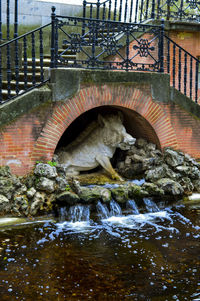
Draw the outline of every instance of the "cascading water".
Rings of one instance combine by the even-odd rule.
[[[154,212],[159,212],[159,209],[155,202],[153,202],[153,200],[149,198],[145,198],[143,199],[147,212],[151,213]]]
[[[110,203],[110,216],[120,216],[122,215],[122,211],[120,205],[116,202],[113,200],[111,200]]]
[[[106,205],[107,204],[103,204],[99,201],[98,201],[96,206],[97,212],[101,220],[102,219],[107,219],[109,216],[109,211]]]
[[[137,214],[135,215],[139,214],[139,211],[137,206],[134,200],[128,200],[126,203],[126,207],[128,211],[132,214]]]
[[[90,217],[90,206],[88,205],[74,205],[76,206],[71,206],[69,209],[68,215],[68,219],[70,222],[74,222],[89,221]]]

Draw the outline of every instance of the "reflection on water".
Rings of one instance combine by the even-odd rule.
[[[200,300],[200,227],[199,214],[197,210],[190,210],[182,206],[159,208],[148,200],[144,200],[145,208],[141,214],[133,200],[126,203],[126,211],[122,212],[120,207],[112,202],[110,207],[97,201],[97,207],[99,219],[90,220],[89,207],[73,207],[67,211],[62,208],[60,220],[56,223],[49,222],[25,225],[11,228],[3,228],[0,232],[0,300],[83,300],[172,300]],[[71,219],[69,222],[69,214],[71,214]]]

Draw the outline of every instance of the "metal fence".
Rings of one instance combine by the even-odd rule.
[[[0,103],[3,103],[15,97],[28,91],[33,88],[47,81],[44,79],[44,66],[45,62],[44,49],[45,47],[47,50],[45,55],[50,57],[50,45],[44,45],[43,36],[46,30],[48,36],[51,31],[51,23],[46,25],[38,28],[26,34],[20,36],[12,40],[0,45]]]
[[[97,19],[69,17],[56,15],[54,6],[51,14],[52,22],[5,43],[0,46],[0,103],[3,103],[44,83],[49,79],[44,77],[44,69],[60,67],[71,68],[81,68],[120,71],[136,71],[169,73],[172,86],[198,103],[199,60],[197,59],[164,34],[164,20],[160,26],[138,23],[127,23]],[[44,38],[45,34],[49,41],[49,45]]]
[[[0,40],[9,40],[18,36],[18,0],[0,0]],[[6,5],[6,15],[5,30],[3,31],[2,27],[4,22],[3,21],[2,5]],[[11,37],[11,23],[14,25],[13,35]],[[11,22],[11,15],[13,19],[12,22]]]
[[[52,67],[64,66],[82,68],[109,70],[143,71],[163,72],[163,63],[164,59],[163,48],[164,26],[156,26],[140,24],[109,21],[81,18],[57,16],[53,13],[52,20],[53,33],[52,38]],[[65,34],[65,38],[62,42],[58,39],[61,32]],[[69,53],[76,53],[76,57],[69,56]],[[64,48],[61,52],[59,50],[64,43]],[[84,23],[84,33],[81,32]]]
[[[143,22],[150,19],[156,19],[158,20],[163,18],[166,20],[170,20],[191,21],[200,22],[200,0],[96,0],[92,1],[83,0],[83,17],[93,18],[96,19],[109,20],[125,22],[133,22],[137,23],[139,22]]]

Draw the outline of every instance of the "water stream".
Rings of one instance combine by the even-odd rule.
[[[114,200],[107,204],[97,201],[96,205],[97,215],[93,218],[93,210],[90,206],[82,204],[68,208],[60,208],[59,217],[56,222],[48,221],[42,221],[35,223],[26,223],[13,227],[9,226],[0,228],[0,300],[61,300],[81,300],[120,300],[166,300],[200,300],[200,213],[198,209],[191,209],[180,204],[173,206],[156,204],[152,199],[144,199],[143,209],[138,208],[135,200],[130,200],[121,208]]]

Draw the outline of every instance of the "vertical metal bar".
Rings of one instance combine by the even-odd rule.
[[[180,9],[180,20],[182,20],[183,12],[183,8],[184,2],[183,4],[184,0],[181,0]],[[186,0],[186,2],[187,2],[187,1]]]
[[[146,11],[145,18],[147,21],[148,17],[148,12],[149,4],[149,0],[146,0]]]
[[[106,5],[104,1],[103,6],[103,14],[102,19],[105,20],[106,18]]]
[[[109,0],[109,5],[108,16],[108,20],[112,19],[111,18],[111,4],[112,0]]]
[[[18,35],[18,0],[15,0],[15,7],[14,22],[14,37],[15,39]]]
[[[178,90],[181,91],[181,48],[179,48],[179,58],[178,73]]]
[[[58,19],[56,19],[55,22],[55,58],[54,56],[55,60],[55,66],[54,64],[55,68],[57,68],[58,54]]]
[[[82,31],[82,35],[86,34],[85,33],[85,23],[84,19],[86,18],[86,0],[84,0],[83,3],[83,16]]]
[[[40,46],[40,81],[43,82],[44,80],[44,62],[43,58],[44,60],[43,53],[43,32],[41,28],[39,32]]]
[[[187,90],[187,53],[185,53],[184,60],[184,93],[186,96]]]
[[[24,63],[23,61],[24,67],[24,88],[26,91],[27,87],[27,81],[28,83],[27,74],[27,64],[28,66],[27,57],[27,40],[26,36],[24,36],[23,41],[23,49]]]
[[[31,34],[32,50],[32,84],[35,85],[36,81],[36,77],[35,79],[36,73],[36,68],[35,53],[35,33],[33,33]]]
[[[93,13],[93,6],[94,5],[90,4],[90,14],[89,18],[92,19]]]
[[[171,1],[167,0],[167,13],[166,20],[169,20],[170,18],[171,13],[170,12],[170,2]]]
[[[127,14],[128,2],[127,4],[128,0],[126,0],[125,5],[124,19],[124,22],[126,22]]]
[[[2,40],[2,1],[0,0],[0,40]]]
[[[131,0],[130,13],[129,21],[131,24],[132,20],[133,8],[133,0]]]
[[[160,15],[160,0],[158,0],[157,7],[157,19],[159,19]]]
[[[142,20],[143,14],[143,10],[144,0],[141,0],[140,14],[140,22],[144,21]]]
[[[170,42],[168,39],[167,44],[167,73],[170,73]]]
[[[100,0],[97,0],[97,5],[96,3],[97,6],[96,19],[99,19],[100,13]]]
[[[114,7],[114,13],[113,20],[116,21],[117,7],[117,0],[115,0]]]
[[[136,0],[136,4],[135,13],[135,22],[136,24],[138,19],[139,21],[138,12],[138,6],[139,2],[138,4],[139,0]]]
[[[155,0],[152,0],[152,5],[151,18],[154,19],[155,17]]]
[[[193,63],[193,59],[194,58],[190,57],[190,97],[192,100],[192,93],[193,95],[192,90],[192,86],[193,76],[192,67]]]
[[[122,0],[120,0],[119,14],[119,21],[121,21],[122,13]]]
[[[17,95],[19,94],[19,61],[18,46],[18,40],[16,40],[15,43],[15,74],[16,86],[15,90]]]
[[[7,40],[9,40],[10,36],[10,0],[7,0],[7,13],[6,11],[7,17]]]
[[[8,44],[7,47],[7,84],[8,100],[11,96],[11,64],[10,49],[10,44]]]
[[[200,62],[196,61],[196,70],[195,74],[196,72],[195,77],[195,101],[197,104],[198,100],[198,84],[199,70],[199,63]]]
[[[55,20],[56,16],[55,11],[56,9],[53,5],[52,9],[51,20],[51,61],[50,68],[55,68]]]
[[[164,21],[163,18],[161,22],[160,37],[160,41],[159,45],[160,51],[159,50],[160,58],[160,72],[162,72],[163,74],[164,70]]]
[[[175,78],[176,64],[176,46],[177,45],[173,44],[173,76],[172,74],[173,82],[173,87],[175,87]]]
[[[130,34],[128,29],[127,27],[126,34],[126,71],[128,71],[129,67],[129,46],[130,48],[129,34]]]
[[[3,99],[2,98],[2,51],[0,47],[0,103],[1,103]]]

